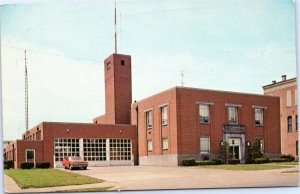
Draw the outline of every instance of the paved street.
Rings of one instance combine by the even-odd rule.
[[[283,173],[281,172],[295,170],[294,168],[270,170],[250,171],[239,171],[227,170],[209,169],[193,167],[170,167],[136,166],[119,166],[115,167],[89,167],[89,170],[74,170],[72,172],[106,180],[109,182],[113,182],[120,185],[120,190],[158,189],[169,189],[200,188],[213,188],[236,187],[263,187],[286,186],[294,186],[298,185],[298,173]]]

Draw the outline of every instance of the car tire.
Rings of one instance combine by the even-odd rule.
[[[86,168],[88,167],[83,167],[84,170],[88,169]]]
[[[67,166],[64,166],[65,169],[67,169]]]

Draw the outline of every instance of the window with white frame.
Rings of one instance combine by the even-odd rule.
[[[234,106],[229,106],[228,108],[229,124],[238,124],[238,108]]]
[[[110,160],[131,160],[131,149],[132,151],[131,141],[130,139],[110,139]]]
[[[95,139],[91,138],[93,139],[83,139],[83,143],[84,159],[88,161],[105,161],[106,159],[106,139]]]
[[[147,149],[148,151],[152,151],[153,147],[152,142],[152,140],[147,140]]]
[[[78,155],[79,157],[79,151],[80,153],[79,146],[79,139],[63,139],[57,138],[54,140],[55,148],[54,146],[55,152],[55,161],[62,161],[65,157],[70,156]]]
[[[161,109],[161,121],[162,125],[167,125],[168,123],[168,117],[167,110],[167,106],[162,106]]]
[[[152,110],[150,110],[146,112],[146,128],[148,129],[152,128]]]
[[[208,137],[201,137],[200,140],[200,153],[209,153],[210,149],[210,138]]]
[[[163,144],[162,145],[163,150],[167,150],[168,148],[168,138],[163,138],[162,141]]]
[[[292,132],[292,116],[288,116],[287,119],[287,126],[288,132]]]
[[[291,94],[291,90],[288,90],[287,93],[286,97],[287,101],[286,104],[287,102],[287,107],[291,107],[292,105]]]
[[[258,126],[263,126],[263,109],[261,108],[255,108],[255,125]]]
[[[199,115],[200,123],[210,123],[210,118],[209,109],[209,105],[205,104],[200,104],[199,107]]]

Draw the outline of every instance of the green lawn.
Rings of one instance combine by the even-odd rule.
[[[269,163],[267,164],[276,165],[294,165],[292,166],[296,165],[299,165],[299,162],[281,162],[279,163]]]
[[[95,188],[90,188],[76,189],[66,190],[60,191],[56,191],[59,192],[93,192],[106,191],[114,187],[97,187]]]
[[[57,186],[76,185],[88,184],[95,183],[99,183],[103,182],[103,180],[81,175],[74,173],[69,172],[65,172],[61,170],[55,169],[32,169],[28,170],[16,169],[12,169],[8,170],[5,170],[4,173],[9,176],[13,178],[16,182],[22,189],[29,188],[34,188],[53,187]]]
[[[293,168],[293,166],[281,165],[279,165],[279,163],[274,164],[276,165],[272,164],[245,164],[227,165],[215,165],[199,166],[197,167],[204,168],[220,169],[229,170],[267,170],[276,169],[289,168]]]

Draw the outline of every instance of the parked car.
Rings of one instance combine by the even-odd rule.
[[[63,165],[65,169],[69,168],[71,170],[75,168],[80,168],[87,169],[88,164],[89,163],[82,158],[83,157],[77,156],[68,156],[70,157],[66,157],[62,162]]]

